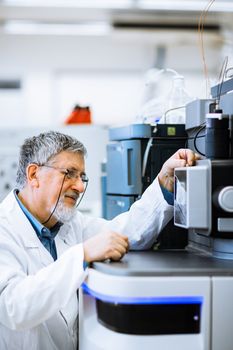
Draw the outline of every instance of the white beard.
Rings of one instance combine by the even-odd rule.
[[[69,222],[75,215],[76,211],[76,207],[75,206],[72,208],[66,207],[61,199],[60,199],[55,210],[53,214],[55,216],[57,220],[63,223]]]

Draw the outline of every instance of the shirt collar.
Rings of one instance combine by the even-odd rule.
[[[23,204],[19,198],[18,196],[19,190],[15,189],[13,192],[17,202],[19,205],[21,209],[31,224],[35,231],[37,235],[40,239],[44,237],[50,238],[54,239],[58,232],[60,228],[63,224],[60,222],[58,222],[50,229],[47,228],[36,219],[31,213]]]

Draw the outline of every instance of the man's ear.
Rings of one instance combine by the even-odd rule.
[[[27,167],[26,172],[28,183],[32,185],[30,186],[37,187],[39,186],[39,181],[38,176],[39,166],[36,164],[29,164]]]

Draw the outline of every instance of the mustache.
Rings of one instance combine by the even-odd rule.
[[[63,198],[67,197],[71,198],[75,201],[76,201],[78,200],[80,196],[79,192],[77,192],[71,191],[73,192],[68,192],[63,194]]]

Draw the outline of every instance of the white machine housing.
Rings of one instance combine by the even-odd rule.
[[[233,342],[232,326],[233,322],[233,262],[219,259],[216,264],[215,259],[184,251],[182,252],[131,252],[118,263],[95,263],[93,268],[89,269],[88,277],[80,290],[79,298],[80,304],[80,327],[79,332],[80,336],[79,345],[79,350],[140,350],[144,348],[148,350],[160,349],[169,350],[231,350]],[[172,307],[177,302],[182,314],[182,304],[200,303],[200,313],[193,313],[193,322],[197,324],[196,330],[187,330],[184,324],[185,319],[179,315],[177,309],[173,314]],[[148,324],[163,325],[159,327],[161,335],[155,326],[155,334],[140,334],[143,327],[145,313],[136,311],[141,309],[143,303],[150,306],[145,312],[148,312]],[[157,302],[162,306],[162,312],[149,312]],[[104,322],[98,303],[100,303],[107,307]],[[138,331],[127,332],[127,328],[131,329],[131,323],[138,323]],[[120,330],[116,328],[124,322],[129,323],[129,327]],[[168,327],[170,319],[165,317],[170,314],[172,321],[171,325],[175,331]],[[125,304],[126,312],[122,313]],[[181,332],[184,326],[184,333]],[[113,318],[111,314],[113,309]]]

